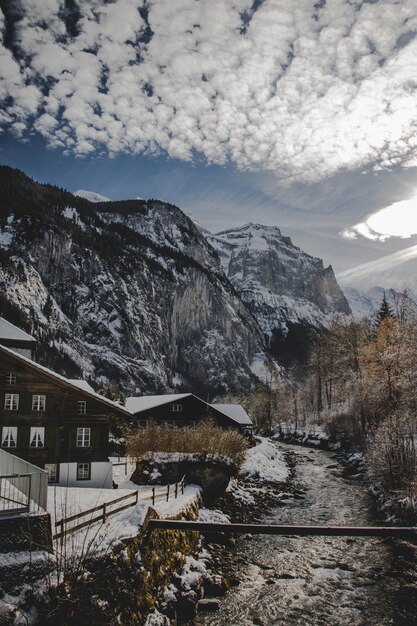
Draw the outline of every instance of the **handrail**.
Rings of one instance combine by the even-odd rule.
[[[90,525],[98,521],[105,523],[106,519],[112,515],[126,509],[136,505],[139,500],[152,500],[153,505],[157,497],[166,497],[169,501],[170,488],[174,486],[174,497],[177,498],[178,494],[178,489],[181,488],[181,493],[184,494],[185,480],[185,474],[180,481],[167,485],[158,486],[164,491],[156,493],[157,486],[140,492],[139,490],[133,492],[103,503],[87,510],[69,516],[61,519],[55,522],[55,529],[61,528],[53,537],[53,539],[60,539],[62,545],[65,536],[75,531]],[[66,524],[99,511],[103,512],[99,515],[67,529]],[[134,501],[116,509],[112,510],[107,509],[117,503],[127,500],[134,497]],[[142,494],[151,493],[151,495],[143,499]]]

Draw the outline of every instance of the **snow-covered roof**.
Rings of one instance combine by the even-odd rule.
[[[170,394],[149,396],[133,397],[128,397],[126,401],[126,406],[127,410],[134,414],[147,410],[182,400],[193,395],[192,393],[185,393],[183,394]],[[233,404],[210,404],[198,398],[202,402],[208,406],[222,413],[240,425],[252,426],[253,424],[246,412],[241,405]]]
[[[22,330],[16,326],[12,324],[5,319],[0,316],[0,339],[15,340],[36,343],[36,339]]]
[[[73,387],[75,390],[80,391],[108,406],[131,417],[130,412],[120,404],[109,399],[93,391],[91,387],[85,381],[81,381],[78,379],[69,379],[43,366],[13,350],[2,345],[0,345],[0,354],[3,353],[7,354],[45,375],[53,379],[58,383],[63,383],[67,386]]]
[[[228,416],[232,420],[241,425],[254,426],[252,421],[244,409],[241,405],[233,404],[211,404],[212,407]]]
[[[133,413],[153,408],[181,400],[192,395],[191,393],[186,393],[184,394],[175,394],[159,395],[135,397],[128,397],[126,401],[126,406],[127,410]]]
[[[80,379],[67,379],[70,383],[76,386],[85,391],[95,393],[94,389],[93,388],[87,381]]]

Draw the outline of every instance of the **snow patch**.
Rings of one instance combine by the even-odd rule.
[[[240,471],[240,475],[246,478],[254,478],[274,482],[285,482],[289,477],[289,469],[287,464],[284,459],[282,451],[269,439],[261,437],[257,439],[257,445],[247,451],[246,459]]]

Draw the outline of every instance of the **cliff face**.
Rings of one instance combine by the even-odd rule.
[[[305,254],[276,228],[251,224],[213,236],[201,232],[190,218],[174,205],[154,200],[91,202],[89,198],[76,196],[56,187],[37,184],[22,173],[7,167],[0,167],[0,314],[34,334],[40,340],[39,361],[73,377],[82,375],[98,386],[115,383],[130,395],[184,389],[202,394],[246,390],[268,350],[285,362],[304,354],[311,341],[311,334],[325,327],[335,313],[348,314],[349,307],[336,282],[332,269],[323,267],[322,261]]]
[[[268,227],[257,224],[248,224],[240,228],[232,229],[208,237],[209,241],[218,251],[225,274],[239,293],[240,297],[256,318],[268,340],[270,349],[279,356],[288,349],[297,350],[297,341],[302,353],[303,349],[302,342],[309,343],[309,333],[319,331],[328,325],[332,317],[336,314],[346,315],[350,313],[349,304],[338,285],[331,267],[325,268],[321,259],[312,257],[293,245],[290,239],[282,235],[278,227]]]
[[[131,394],[166,390],[181,382],[197,391],[225,391],[249,386],[252,376],[250,363],[254,354],[263,350],[263,336],[256,322],[241,301],[220,267],[217,255],[187,216],[175,207],[156,201],[134,201],[115,203],[94,204],[53,187],[39,185],[8,168],[1,168],[2,203],[0,284],[3,292],[3,307],[15,307],[26,319],[28,328],[46,348],[39,355],[42,362],[73,375],[82,374],[98,385],[114,382]]]

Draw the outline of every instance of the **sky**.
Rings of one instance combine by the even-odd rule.
[[[181,207],[213,232],[252,221],[277,226],[299,246],[333,266],[342,283],[362,287],[374,285],[396,286],[417,274],[417,172],[417,0],[11,0],[2,3],[0,11],[0,163],[18,167],[37,180],[57,184],[71,190],[88,189],[114,199],[137,197],[164,199]]]

